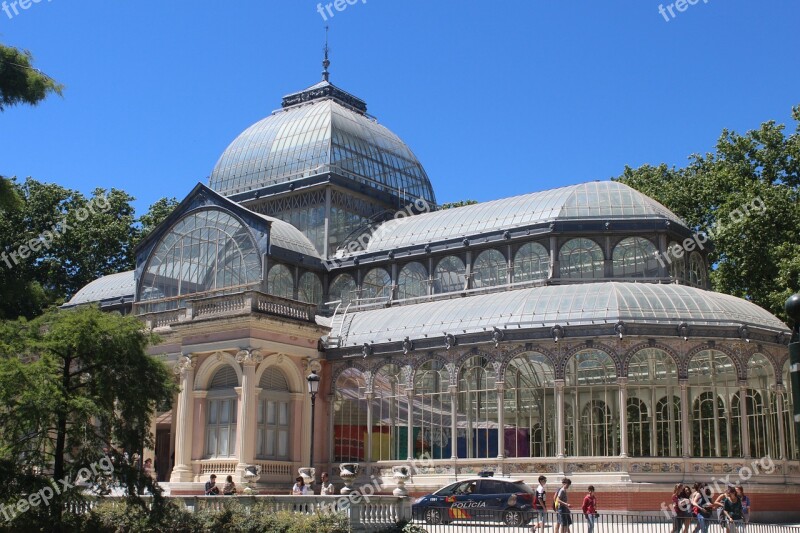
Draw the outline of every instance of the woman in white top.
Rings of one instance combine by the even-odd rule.
[[[329,480],[329,475],[324,471],[321,475],[321,480],[320,495],[335,495],[335,488],[333,484]]]
[[[295,495],[308,495],[308,487],[305,485],[303,477],[297,477],[296,482],[293,486],[290,494]]]

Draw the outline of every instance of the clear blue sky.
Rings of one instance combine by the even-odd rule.
[[[331,17],[332,82],[368,101],[369,111],[408,143],[427,169],[440,202],[467,198],[485,200],[618,175],[626,165],[657,164],[684,165],[690,153],[711,150],[723,127],[743,132],[771,118],[787,124],[792,106],[800,103],[800,3],[795,0],[702,0],[671,17],[665,8],[675,0],[485,0],[362,0]],[[0,42],[33,51],[37,66],[65,85],[64,98],[53,97],[37,107],[17,107],[0,114],[0,174],[32,177],[88,192],[97,187],[117,187],[134,194],[139,213],[161,196],[183,197],[197,181],[205,181],[223,150],[241,131],[280,106],[281,96],[318,82],[325,23],[312,0],[165,1],[41,0],[11,18],[0,10]]]

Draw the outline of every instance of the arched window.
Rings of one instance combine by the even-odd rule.
[[[440,260],[435,270],[434,283],[434,293],[437,294],[451,292],[466,290],[466,269],[463,261],[459,258],[455,256],[448,256]]]
[[[651,456],[651,431],[652,425],[647,405],[637,397],[629,397],[627,401],[627,412],[628,452],[631,456],[636,457]]]
[[[731,413],[729,407],[734,395],[738,390],[736,369],[731,359],[721,352],[713,350],[705,350],[695,355],[689,363],[689,384],[692,397],[692,455],[698,457],[730,457],[733,450],[741,450],[740,434],[731,432]]]
[[[404,266],[400,272],[398,279],[398,295],[399,299],[416,298],[428,295],[428,276],[427,271],[423,265],[419,263],[413,262]]]
[[[143,271],[138,300],[142,302],[168,299],[147,306],[148,312],[185,307],[185,296],[243,287],[253,287],[261,281],[261,264],[258,249],[248,228],[232,215],[219,209],[210,208],[197,211],[183,217],[165,234],[154,248]]]
[[[599,245],[590,239],[582,238],[570,240],[563,245],[559,252],[559,265],[560,277],[573,279],[596,278],[604,278],[604,256],[602,250]]]
[[[323,299],[323,287],[319,277],[317,274],[310,272],[305,272],[300,278],[298,288],[298,296],[299,300],[306,303],[310,303],[320,305]]]
[[[497,393],[493,368],[485,357],[479,355],[470,358],[463,365],[459,373],[459,391],[458,428],[466,427],[465,440],[459,436],[458,445],[458,457],[471,458],[496,458],[498,454]]]
[[[555,448],[556,434],[555,412],[556,414],[554,370],[548,359],[542,354],[531,352],[515,357],[508,365],[505,375],[504,409],[505,415],[505,457],[553,457],[557,455]]]
[[[669,268],[671,279],[679,281],[687,281],[686,272],[686,258],[684,253],[680,253],[680,257],[677,257],[670,251],[675,250],[682,250],[682,246],[672,240],[668,246],[664,261],[669,261]]]
[[[340,274],[334,278],[329,287],[329,295],[330,301],[341,301],[342,306],[345,306],[357,299],[357,290],[355,281],[351,275],[347,274]]]
[[[781,415],[781,419],[783,423],[785,445],[787,458],[793,460],[798,458],[798,450],[796,444],[796,427],[793,419],[794,411],[792,394],[781,392],[783,408]],[[784,391],[790,391],[791,383],[791,377],[789,360],[787,359],[784,364],[782,372]]]
[[[210,383],[207,396],[206,457],[213,458],[221,458],[232,457],[236,455],[236,432],[238,408],[237,395],[234,388],[239,386],[238,378],[235,370],[229,366],[225,366],[216,371]]]
[[[644,405],[644,409],[639,408],[636,412],[646,417],[640,420],[632,420],[633,415],[629,407],[628,414],[629,432],[628,437],[629,453],[633,456],[681,457],[682,451],[680,405],[679,398],[680,392],[677,365],[669,354],[657,348],[646,348],[634,354],[628,366],[628,390],[629,398],[635,398]],[[633,423],[640,424],[640,431],[634,435],[631,428]]]
[[[257,440],[256,453],[258,458],[272,460],[290,460],[290,391],[287,380],[283,372],[276,368],[269,368],[264,371],[259,383],[260,391],[257,418]]]
[[[643,277],[657,277],[659,274],[659,264],[656,258],[657,254],[656,247],[647,239],[639,237],[631,237],[624,239],[617,244],[613,252],[613,269],[614,277],[630,278]]]
[[[689,282],[698,287],[704,289],[706,288],[706,268],[705,263],[701,254],[697,252],[692,252],[689,259]]]
[[[481,288],[507,284],[508,282],[508,264],[503,254],[493,248],[480,253],[474,263],[473,272],[473,288]]]
[[[392,292],[392,286],[391,277],[385,269],[381,268],[376,268],[367,272],[362,283],[362,298],[366,299],[375,298],[383,298],[387,299],[391,298]]]
[[[538,243],[525,243],[517,252],[514,259],[513,270],[513,281],[516,283],[537,280],[547,279],[549,275],[550,265],[550,260],[548,251],[544,246]]]
[[[618,422],[619,417],[618,398],[619,390],[617,382],[616,366],[612,358],[604,352],[596,349],[585,349],[576,354],[567,362],[566,373],[565,402],[571,404],[573,412],[566,415],[573,426],[574,441],[566,444],[570,455],[593,456],[618,455]]]
[[[451,397],[449,391],[449,373],[441,362],[437,360],[431,360],[423,364],[416,372],[414,382],[415,400],[414,404],[415,438],[414,457],[420,457],[434,459],[450,459],[454,453],[455,437],[452,433],[451,416]]]
[[[358,369],[348,368],[341,373],[335,383],[333,412],[334,422],[334,457],[336,462],[360,462],[365,460],[367,423],[366,384],[364,376]]]
[[[373,415],[373,460],[399,460],[408,458],[408,399],[405,393],[405,384],[401,369],[397,364],[386,364],[375,375],[373,383],[374,398],[372,411]]]
[[[776,382],[774,369],[771,363],[764,355],[757,353],[752,356],[748,363],[748,392],[747,415],[750,445],[749,456],[754,457],[764,457],[768,455],[772,457],[780,457],[780,441],[778,427],[777,399],[775,391]]]
[[[280,297],[289,299],[293,299],[294,289],[294,279],[291,271],[286,265],[280,264],[275,264],[269,269],[267,284],[269,294]]]

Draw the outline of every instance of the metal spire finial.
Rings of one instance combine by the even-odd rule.
[[[328,67],[330,66],[329,53],[328,38],[329,26],[326,25],[325,30],[326,28],[326,36],[324,50],[324,58],[323,65],[324,69],[322,74],[323,76],[323,80],[327,82],[329,81],[329,74]]]

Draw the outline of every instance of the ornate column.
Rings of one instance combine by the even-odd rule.
[[[560,460],[564,458],[565,444],[564,440],[565,434],[564,397],[565,379],[557,379],[555,382],[556,419],[556,434],[557,456]]]
[[[748,388],[746,380],[739,383],[740,411],[741,438],[742,454],[743,458],[750,458],[751,456],[748,418],[747,405],[747,398]]]
[[[175,374],[180,376],[180,391],[175,415],[177,423],[176,428],[175,462],[170,479],[170,483],[193,482],[193,474],[191,464],[191,430],[193,411],[193,392],[195,363],[191,356],[182,356],[174,368]]]
[[[408,427],[407,436],[407,458],[410,462],[414,457],[413,453],[414,451],[413,426],[413,390],[406,390],[407,404],[407,423]]]
[[[681,420],[682,457],[687,460],[690,455],[691,436],[689,418],[690,418],[691,408],[688,395],[688,379],[679,379],[681,408],[680,411],[682,415]]]
[[[365,394],[367,404],[366,407],[367,441],[365,453],[365,461],[368,463],[372,462],[373,434],[373,407],[374,393],[370,392]]]
[[[786,438],[784,424],[784,399],[783,395],[786,389],[783,384],[776,385],[777,405],[778,436],[779,438],[779,455],[781,460],[786,460],[787,456],[786,442]]]
[[[457,425],[457,411],[458,389],[457,385],[449,385],[448,389],[449,391],[451,403],[451,459],[455,461],[458,457],[457,444],[458,440]]]
[[[241,394],[239,406],[239,416],[237,426],[237,453],[239,462],[236,469],[239,476],[242,480],[245,468],[253,463],[254,457],[256,418],[255,375],[256,366],[263,361],[263,357],[258,350],[243,349],[237,353],[236,360],[242,367],[242,379]]]
[[[628,378],[624,378],[618,378],[619,396],[619,429],[620,441],[620,457],[624,458],[628,456],[628,441],[627,418],[627,406],[628,392],[627,388]]]
[[[497,396],[498,420],[498,459],[503,459],[505,450],[505,438],[504,431],[505,427],[504,404],[504,382],[496,382]]]

